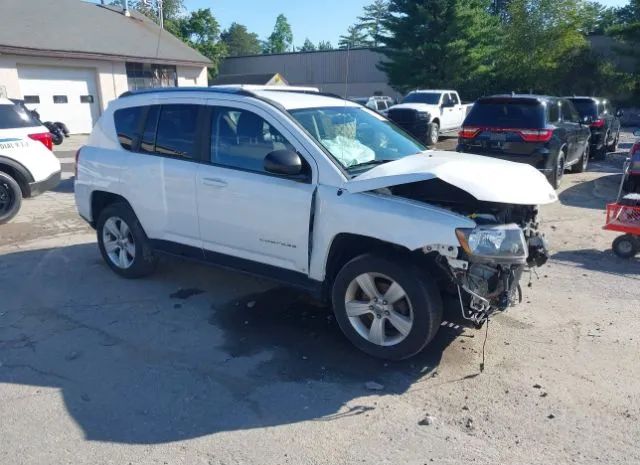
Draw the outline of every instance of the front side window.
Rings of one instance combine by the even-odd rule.
[[[161,106],[157,129],[155,144],[155,153],[161,155],[190,159],[195,158],[195,151],[198,116],[200,106],[191,104],[169,104]]]
[[[116,110],[114,114],[114,122],[118,139],[122,147],[127,150],[133,150],[133,146],[138,135],[141,115],[145,107],[138,106],[140,107],[132,107]]]
[[[283,135],[263,118],[252,112],[241,109],[234,108],[218,107],[215,112],[212,123],[211,154],[211,162],[227,167],[259,172],[264,172],[264,159],[270,153],[277,150],[295,150]]]
[[[369,169],[374,165],[420,153],[427,149],[384,118],[360,107],[341,106],[343,107],[327,107],[293,110],[288,111],[323,148],[344,168],[355,174],[360,171]]]

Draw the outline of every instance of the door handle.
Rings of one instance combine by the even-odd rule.
[[[215,178],[203,178],[202,180],[202,184],[213,187],[225,187],[227,186],[227,182],[221,179]]]

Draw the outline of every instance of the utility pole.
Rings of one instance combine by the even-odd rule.
[[[159,17],[160,28],[163,29],[164,29],[163,9],[163,0],[157,0],[157,4]]]

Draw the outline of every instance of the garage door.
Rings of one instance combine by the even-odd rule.
[[[29,109],[36,109],[41,116],[42,121],[61,121],[67,125],[71,133],[89,133],[98,117],[99,112],[95,71],[90,69],[57,67],[29,66],[18,66],[18,72],[21,92]]]

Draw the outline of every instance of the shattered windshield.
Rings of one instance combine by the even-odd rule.
[[[424,151],[425,147],[398,128],[382,117],[361,107],[343,106],[345,107],[327,107],[293,110],[289,112],[342,166],[350,171],[355,171],[372,167],[377,164],[398,159]]]

